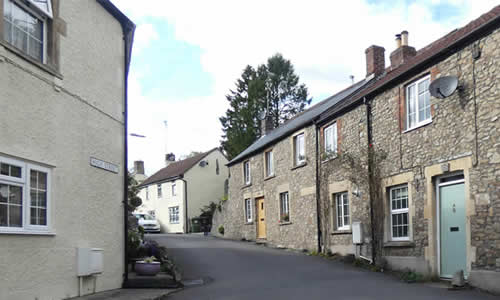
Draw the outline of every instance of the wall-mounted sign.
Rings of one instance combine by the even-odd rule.
[[[95,167],[115,173],[119,173],[119,167],[116,165],[99,159],[91,157],[90,160],[90,165]]]

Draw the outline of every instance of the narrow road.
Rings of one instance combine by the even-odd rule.
[[[152,235],[148,236],[168,248],[170,254],[183,271],[184,279],[203,279],[206,284],[188,287],[168,298],[176,300],[185,299],[243,300],[270,299],[301,299],[313,300],[322,299],[349,300],[367,300],[378,299],[382,300],[397,299],[411,300],[415,299],[464,300],[491,300],[500,298],[473,290],[450,291],[445,288],[429,284],[407,284],[390,275],[368,271],[338,262],[284,250],[272,249],[247,242],[230,241],[194,234],[190,235]]]

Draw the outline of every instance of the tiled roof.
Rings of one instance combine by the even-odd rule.
[[[500,26],[500,4],[488,12],[461,28],[452,31],[443,37],[437,40],[425,47],[419,50],[415,56],[409,59],[399,66],[395,68],[390,67],[386,69],[386,74],[379,77],[376,83],[369,87],[353,95],[344,101],[339,105],[331,108],[321,115],[320,121],[326,120],[332,115],[377,91],[385,87],[438,56],[446,53],[451,48],[460,43],[465,41],[473,36],[487,26],[495,23]]]
[[[332,96],[320,102],[295,116],[283,124],[266,135],[264,135],[229,162],[228,165],[231,165],[240,161],[254,153],[259,151],[268,146],[284,138],[299,129],[304,127],[309,124],[311,124],[315,118],[319,116],[320,114],[352,94],[369,85],[371,81],[369,77],[354,84]]]
[[[211,150],[180,161],[174,162],[168,166],[161,169],[149,177],[142,183],[138,186],[141,187],[156,183],[167,181],[174,178],[178,177],[184,174],[201,160],[207,156],[212,152],[218,150],[218,147]]]

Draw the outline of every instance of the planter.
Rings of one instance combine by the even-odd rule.
[[[156,261],[148,263],[143,261],[137,261],[135,264],[135,271],[137,275],[144,276],[153,276],[157,275],[160,271],[160,269],[161,263]]]

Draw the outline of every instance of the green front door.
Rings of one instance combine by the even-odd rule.
[[[444,183],[439,186],[440,214],[440,277],[449,278],[453,277],[454,273],[460,270],[464,270],[464,275],[467,276],[466,259],[465,203],[465,191],[463,182],[451,183]]]

